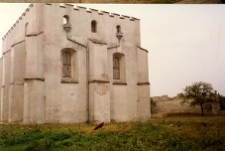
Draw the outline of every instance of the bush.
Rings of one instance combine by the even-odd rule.
[[[221,110],[225,110],[225,97],[221,95],[219,96],[220,104],[220,108]]]

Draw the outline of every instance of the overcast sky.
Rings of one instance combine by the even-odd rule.
[[[213,88],[221,94],[225,95],[225,5],[161,5],[163,4],[157,5],[115,5],[110,4],[104,5],[94,4],[90,5],[82,4],[77,4],[77,5],[111,12],[134,17],[141,19],[141,46],[149,51],[149,80],[150,82],[151,96],[156,96],[165,95],[174,96],[183,91],[186,86],[199,81],[207,82],[212,84]],[[21,15],[30,4],[14,4],[0,3],[0,17],[1,21],[0,26],[0,38],[2,38],[5,34]],[[1,39],[0,46],[2,41]]]

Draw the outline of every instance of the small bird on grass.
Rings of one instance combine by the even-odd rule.
[[[103,127],[104,123],[105,122],[103,122],[99,124],[93,129],[96,130]]]
[[[203,122],[202,123],[204,127],[207,127],[207,124]]]

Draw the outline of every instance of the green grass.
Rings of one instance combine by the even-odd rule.
[[[225,150],[225,116],[207,116],[203,117],[197,116],[171,116],[173,117],[157,118],[153,119],[147,122],[111,123],[105,124],[103,128],[93,132],[94,124],[80,124],[68,125],[56,124],[34,125],[8,124],[0,124],[0,150],[7,151],[52,151],[77,151],[81,150],[112,151],[144,150],[163,151],[188,151],[193,150],[216,151]]]

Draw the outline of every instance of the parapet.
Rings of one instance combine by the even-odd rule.
[[[10,34],[13,29],[13,28],[17,27],[16,26],[19,22],[19,21],[23,19],[23,17],[25,17],[27,12],[29,12],[31,8],[32,6],[33,8],[33,4],[31,4],[30,3],[29,8],[28,7],[25,11],[18,19],[9,30],[2,38],[3,42],[4,40],[7,36],[9,34]]]
[[[120,18],[121,19],[129,19],[130,21],[141,20],[139,19],[134,17],[112,13],[105,11],[98,10],[90,8],[88,8],[80,6],[76,6],[72,4],[62,3],[58,4],[52,3],[46,3],[44,4],[49,6],[54,5],[59,5],[59,8],[69,8],[67,7],[71,8],[72,6],[73,10],[77,11],[82,10],[86,10],[87,13],[97,12],[100,15],[108,15],[110,17],[114,17],[116,16]],[[30,7],[25,10],[25,11],[13,25],[9,30],[2,38],[3,42],[5,40],[8,35],[9,34],[10,34],[13,29],[13,28],[17,27],[16,26],[20,21],[21,20],[26,16],[26,12],[27,14],[30,10],[35,4],[31,4],[28,6]]]

